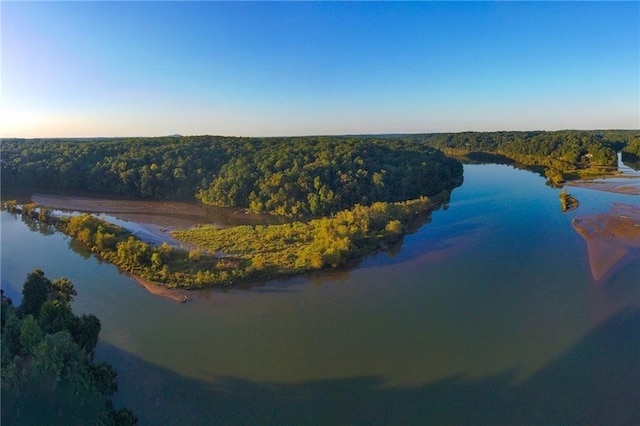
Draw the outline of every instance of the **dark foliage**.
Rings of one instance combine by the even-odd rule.
[[[109,398],[118,389],[115,382],[116,374],[107,363],[92,364],[92,359],[101,326],[99,319],[92,315],[75,316],[72,312],[70,303],[76,294],[73,284],[65,278],[50,281],[41,270],[36,269],[28,275],[24,287],[22,304],[15,309],[3,295],[2,302],[2,315],[4,320],[1,331],[1,363],[3,406],[2,421],[9,420],[8,413],[21,417],[25,424],[84,424],[129,425],[136,424],[137,420],[131,411],[125,409],[115,410]]]
[[[288,216],[323,215],[334,213],[357,204],[369,205],[377,201],[393,202],[437,194],[448,187],[452,181],[461,179],[462,169],[460,163],[425,145],[399,139],[329,137],[299,138],[273,138],[263,139],[200,136],[196,137],[127,139],[103,141],[17,140],[2,141],[2,184],[60,190],[85,190],[134,198],[200,200],[208,204],[236,207]]]

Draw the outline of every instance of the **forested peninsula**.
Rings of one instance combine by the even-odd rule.
[[[552,183],[561,183],[568,177],[605,173],[615,168],[617,150],[634,157],[640,148],[640,131],[564,131],[559,132],[512,132],[336,137],[244,138],[206,136],[93,140],[9,140],[2,143],[2,185],[28,187],[40,190],[78,190],[137,199],[183,200],[289,217],[292,221],[281,225],[245,226],[221,229],[208,226],[173,232],[173,236],[194,248],[186,250],[166,245],[154,246],[141,241],[124,229],[90,215],[71,217],[52,217],[46,208],[33,205],[19,206],[11,202],[4,204],[8,210],[51,225],[85,245],[101,257],[142,278],[172,287],[220,286],[271,279],[324,268],[345,265],[375,251],[391,247],[428,218],[431,211],[448,202],[451,191],[462,183],[462,164],[447,155],[498,155],[526,166],[542,167]]]

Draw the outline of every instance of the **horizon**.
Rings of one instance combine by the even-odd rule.
[[[349,134],[312,134],[263,136],[259,135],[253,136],[215,134],[162,134],[146,136],[136,135],[110,136],[71,136],[49,137],[45,136],[39,137],[0,137],[0,140],[89,140],[116,139],[133,139],[177,138],[204,137],[239,138],[263,139],[278,138],[310,138],[333,137],[337,138],[344,137],[387,137],[421,135],[453,134],[474,133],[484,133],[488,134],[497,133],[533,133],[537,132],[544,133],[567,132],[600,132],[621,131],[625,132],[634,131],[640,131],[640,128],[608,128],[576,129],[572,128],[547,130],[543,129],[503,130],[488,130],[484,131],[468,130],[446,132],[413,132],[391,133],[371,133]]]
[[[183,135],[227,135],[231,137],[293,137],[485,132],[640,129],[640,83],[639,74],[640,6],[637,2],[607,3],[434,2],[414,3],[173,3],[155,2],[125,3],[1,3],[2,57],[0,124],[2,139],[126,138]]]

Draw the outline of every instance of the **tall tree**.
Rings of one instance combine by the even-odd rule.
[[[32,315],[38,317],[42,306],[47,300],[50,293],[53,289],[53,285],[49,279],[45,277],[44,272],[39,269],[36,269],[28,275],[22,290],[23,299],[18,311],[21,316]]]
[[[43,338],[43,334],[39,327],[37,322],[32,315],[28,315],[23,321],[21,327],[20,342],[25,353],[30,355],[33,354],[35,349],[42,339]]]
[[[73,284],[68,278],[60,278],[53,281],[52,286],[53,293],[51,298],[56,302],[63,305],[69,305],[77,294]]]
[[[80,347],[86,350],[89,359],[93,359],[94,349],[97,344],[101,327],[101,322],[96,316],[89,314],[91,315],[82,315],[80,318],[75,331],[73,334],[74,340]]]

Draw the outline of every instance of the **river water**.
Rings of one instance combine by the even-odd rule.
[[[592,278],[586,242],[572,227],[572,218],[608,211],[613,203],[638,205],[638,196],[574,187],[569,192],[580,201],[579,209],[562,214],[557,190],[544,185],[544,177],[503,165],[465,165],[465,184],[454,190],[448,209],[434,212],[431,222],[406,238],[398,251],[371,256],[349,270],[329,271],[243,288],[192,292],[190,302],[182,304],[150,294],[118,269],[95,258],[63,235],[25,224],[19,218],[2,211],[2,289],[17,301],[26,274],[39,267],[52,279],[64,276],[72,279],[79,294],[73,304],[75,313],[93,313],[102,320],[102,329],[96,357],[112,364],[119,373],[116,402],[132,408],[143,424],[550,424],[631,424],[640,420],[640,258],[634,246],[601,280]]]

